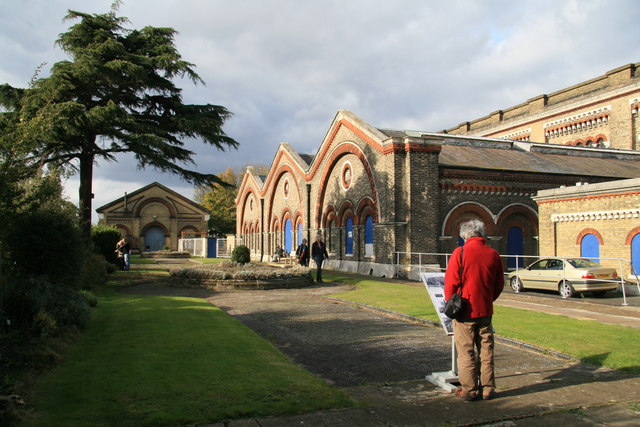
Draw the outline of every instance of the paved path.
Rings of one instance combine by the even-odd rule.
[[[598,424],[583,424],[587,412],[576,408],[606,405],[617,415],[609,425],[625,425],[634,411],[628,401],[640,401],[640,381],[637,376],[582,364],[574,364],[500,344],[496,347],[496,363],[499,398],[493,401],[466,403],[424,381],[424,375],[429,372],[447,370],[450,366],[450,340],[441,329],[410,324],[351,306],[327,301],[322,296],[349,288],[341,285],[327,284],[304,289],[264,291],[218,292],[207,299],[244,323],[272,342],[293,360],[343,390],[366,407],[327,411],[297,416],[236,420],[223,424],[232,427],[244,426],[343,425],[367,426],[384,425],[460,425],[489,423],[513,420],[501,425],[544,425],[548,420],[561,420],[564,425],[602,425]],[[592,409],[594,420],[603,414]]]

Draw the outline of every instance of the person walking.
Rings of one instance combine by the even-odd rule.
[[[130,244],[126,238],[124,238],[117,242],[115,253],[116,251],[118,256],[119,270],[130,270],[130,252],[131,248]]]
[[[316,263],[317,269],[316,281],[322,284],[322,265],[325,259],[330,258],[327,252],[325,243],[322,240],[322,235],[318,234],[315,241],[312,245],[311,252],[311,256]]]
[[[307,239],[303,239],[301,244],[298,247],[296,251],[300,265],[304,267],[307,267],[309,262],[309,247],[307,241]]]
[[[456,391],[455,395],[467,401],[482,399],[489,400],[495,396],[494,351],[494,331],[492,325],[493,303],[500,295],[504,287],[503,265],[498,252],[486,244],[484,223],[478,220],[469,220],[460,226],[460,236],[464,241],[464,245],[455,249],[450,259],[445,275],[445,301],[461,290],[461,295],[466,304],[462,317],[453,321],[454,341],[457,352],[458,374],[461,386]]]

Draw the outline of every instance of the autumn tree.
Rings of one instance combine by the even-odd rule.
[[[196,187],[194,193],[194,198],[210,212],[209,227],[209,234],[215,236],[222,236],[235,233],[236,227],[236,209],[235,202],[246,168],[246,167],[237,170],[227,169],[218,175],[219,179],[229,185],[225,186],[217,183],[212,185],[204,185]],[[266,166],[258,165],[253,167],[259,175],[265,175],[269,172]]]
[[[163,172],[173,173],[194,184],[223,182],[216,176],[187,169],[194,163],[192,151],[185,147],[185,139],[198,139],[221,150],[238,146],[237,142],[225,134],[221,127],[231,114],[225,107],[210,104],[198,105],[183,103],[182,90],[173,83],[176,78],[188,78],[195,84],[204,83],[194,69],[194,64],[183,60],[174,43],[176,32],[173,28],[146,27],[141,29],[127,28],[128,19],[116,15],[119,2],[115,2],[109,14],[90,14],[69,10],[66,20],[78,21],[58,37],[56,44],[71,58],[53,65],[49,76],[35,79],[27,89],[16,89],[4,84],[0,98],[0,115],[11,115],[5,120],[0,120],[0,138],[28,149],[32,159],[40,164],[75,170],[80,174],[80,226],[86,239],[90,234],[93,166],[98,160],[114,160],[117,153],[133,153],[140,168],[153,167]]]

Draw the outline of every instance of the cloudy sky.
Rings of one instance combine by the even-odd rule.
[[[181,82],[186,103],[210,103],[223,105],[235,114],[224,130],[241,144],[238,150],[223,153],[197,142],[192,143],[198,171],[218,173],[227,168],[257,163],[271,164],[278,142],[288,141],[301,153],[314,153],[338,108],[350,110],[377,127],[437,131],[599,75],[624,64],[640,61],[639,30],[640,2],[636,0],[452,0],[448,1],[422,0],[125,0],[119,14],[130,19],[132,27],[169,26],[180,32],[175,41],[184,58],[194,63],[207,86],[193,86],[189,81]],[[0,0],[0,82],[25,87],[39,64],[46,62],[45,70],[65,56],[53,42],[71,24],[62,20],[68,9],[94,13],[108,12],[112,0]],[[94,208],[156,180],[191,197],[192,187],[176,177],[147,170],[138,170],[132,156],[123,155],[116,163],[100,163],[94,172]],[[77,179],[71,178],[65,183],[70,200],[77,201]]]

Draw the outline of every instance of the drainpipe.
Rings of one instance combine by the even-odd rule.
[[[265,231],[264,224],[264,199],[262,198],[260,199],[261,211],[261,228],[260,239],[261,255],[260,260],[262,263],[264,256],[264,235]]]
[[[307,221],[307,241],[310,246],[312,242],[311,237],[311,184],[306,184],[307,194],[307,211],[306,215]]]

